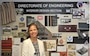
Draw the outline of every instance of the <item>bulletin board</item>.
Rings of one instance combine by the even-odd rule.
[[[9,22],[8,24],[7,21],[8,20],[2,22],[3,28],[3,39],[6,39],[4,38],[10,37],[14,39],[15,40],[15,39],[13,38],[17,38],[20,42],[16,43],[18,42],[15,41],[15,44],[14,44],[12,44],[12,50],[14,50],[14,48],[20,48],[18,49],[22,50],[20,49],[22,41],[25,39],[27,39],[28,34],[27,33],[27,28],[29,24],[33,23],[33,22],[37,24],[39,28],[39,35],[38,39],[41,39],[43,41],[45,49],[46,56],[88,56],[89,42],[89,13],[88,14],[89,8],[89,2],[14,2],[14,8],[15,14],[12,15],[16,15],[15,16],[14,20]],[[16,45],[15,47],[15,45],[16,44],[21,44],[17,47]],[[13,56],[15,51],[13,51],[12,53],[13,55],[11,56]],[[19,51],[19,56],[20,56],[20,52],[22,51]],[[7,3],[8,2],[4,2],[3,4]]]

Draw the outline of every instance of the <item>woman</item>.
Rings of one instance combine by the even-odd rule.
[[[30,36],[29,38],[23,41],[22,52],[22,56],[45,56],[44,47],[43,42],[41,40],[37,39],[38,32],[38,28],[36,24],[35,23],[31,23],[28,27],[28,32]]]

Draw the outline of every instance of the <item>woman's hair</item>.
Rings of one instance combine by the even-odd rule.
[[[29,32],[29,30],[32,25],[36,26],[36,27],[38,31],[38,26],[34,23],[30,23],[32,24],[28,25],[28,34],[29,36],[26,38],[30,38]]]

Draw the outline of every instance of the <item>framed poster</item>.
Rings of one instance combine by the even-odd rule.
[[[85,17],[85,9],[72,9],[72,15],[73,13],[72,18],[75,19],[84,19]]]
[[[67,52],[60,52],[60,56],[67,56]]]
[[[60,53],[56,52],[51,52],[51,56],[60,56]]]
[[[43,40],[46,48],[46,51],[56,51],[56,40]]]
[[[26,16],[26,25],[28,28],[28,25],[35,22],[36,20],[35,21],[34,17],[30,16]]]
[[[20,21],[19,25],[20,29],[22,27],[25,27],[25,23],[21,23]]]
[[[80,44],[76,44],[76,56],[88,56],[88,45]]]
[[[77,50],[77,52],[81,55],[86,54],[84,53],[88,52],[88,49],[84,47],[82,47],[82,48]]]
[[[76,56],[76,52],[74,51],[68,51],[68,56]]]
[[[58,38],[58,43],[56,44],[61,45],[65,45],[66,44],[66,40],[63,38]]]
[[[7,27],[3,28],[3,34],[7,34],[5,35],[10,34],[11,34],[11,27]]]
[[[69,50],[76,50],[76,45],[74,44],[69,44],[67,45],[68,49]]]

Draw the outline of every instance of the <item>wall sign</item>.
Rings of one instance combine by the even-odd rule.
[[[79,7],[79,3],[78,5],[79,2],[15,2],[15,8],[19,8],[24,10],[23,14],[71,14],[72,13],[71,10],[73,8],[78,8]],[[83,7],[83,3],[88,3],[86,2],[82,2],[82,5]]]

